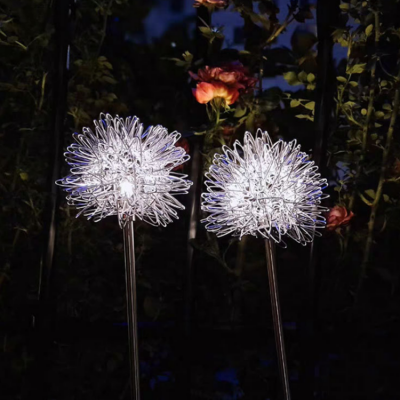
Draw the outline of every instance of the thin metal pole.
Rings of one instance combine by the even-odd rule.
[[[275,339],[277,352],[278,364],[283,388],[284,398],[286,400],[291,400],[290,392],[288,371],[286,357],[284,341],[283,330],[279,301],[279,295],[277,281],[275,251],[275,245],[269,240],[265,240],[266,255],[267,261],[268,276],[271,300],[272,313],[273,319]]]
[[[190,337],[191,325],[191,313],[193,298],[192,294],[193,290],[193,257],[194,249],[190,242],[192,240],[196,238],[197,234],[197,225],[199,216],[200,196],[199,190],[200,184],[200,172],[201,166],[200,141],[195,141],[191,167],[190,178],[193,183],[193,186],[189,194],[190,210],[190,214],[188,238],[187,255],[186,278],[185,303],[185,334]]]
[[[127,311],[129,349],[130,373],[131,399],[134,400],[140,400],[140,387],[139,364],[138,338],[137,315],[136,282],[135,260],[134,243],[134,223],[131,217],[127,222],[123,230],[125,263],[126,281]]]
[[[187,254],[184,274],[185,278],[184,295],[183,339],[181,344],[182,358],[182,367],[178,381],[178,392],[181,398],[185,398],[185,400],[190,400],[191,396],[191,365],[192,361],[191,352],[192,347],[191,343],[193,299],[194,262],[194,249],[190,241],[197,237],[197,227],[199,218],[200,200],[201,176],[201,141],[195,139],[193,149],[191,167],[189,178],[194,184],[189,193],[189,199],[190,215],[187,240]]]

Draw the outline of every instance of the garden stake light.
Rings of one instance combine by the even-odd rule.
[[[322,194],[322,189],[327,185],[326,179],[321,179],[318,169],[305,153],[300,151],[300,147],[295,140],[288,143],[280,140],[273,144],[267,132],[259,130],[254,138],[249,131],[245,133],[243,146],[239,141],[234,142],[233,149],[223,146],[223,154],[215,154],[213,162],[206,174],[207,192],[202,194],[203,200],[202,209],[210,214],[202,222],[206,223],[206,229],[219,237],[231,234],[240,238],[245,235],[251,235],[263,238],[265,242],[271,302],[278,361],[285,399],[290,400],[289,381],[280,311],[276,271],[274,243],[283,243],[282,236],[287,236],[304,245],[312,241],[315,235],[321,235],[315,229],[324,227],[325,219],[321,214],[328,209],[321,206],[321,200],[328,196]]]
[[[57,182],[67,193],[68,204],[80,210],[77,216],[82,215],[97,222],[108,216],[117,215],[120,227],[123,228],[126,277],[127,308],[129,339],[131,394],[133,400],[140,400],[136,292],[135,258],[134,249],[134,222],[137,218],[155,226],[165,226],[179,216],[176,211],[185,207],[173,196],[187,193],[192,183],[183,174],[172,172],[173,169],[187,161],[189,157],[183,148],[175,146],[181,135],[176,132],[170,133],[162,126],[149,127],[146,131],[137,117],[122,118],[101,114],[99,121],[94,121],[95,132],[85,127],[82,134],[74,134],[75,143],[69,146],[65,154],[66,160],[71,167],[71,174]]]

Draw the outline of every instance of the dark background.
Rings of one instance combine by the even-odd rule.
[[[211,16],[213,25],[225,25],[225,41],[212,50],[219,56],[206,54],[204,38],[198,33],[198,17],[209,18],[204,8],[194,9],[192,0],[105,1],[83,0],[69,3],[71,14],[47,0],[0,0],[0,41],[0,174],[1,205],[0,324],[0,400],[22,399],[89,400],[128,399],[129,393],[125,291],[122,233],[115,217],[96,223],[74,218],[75,210],[68,208],[60,190],[56,207],[54,261],[46,263],[45,254],[52,207],[50,196],[54,158],[62,161],[62,177],[68,172],[56,149],[58,136],[61,151],[71,140],[71,133],[91,124],[101,111],[122,115],[138,115],[145,125],[158,124],[180,131],[189,142],[190,153],[201,138],[193,134],[208,125],[205,107],[196,102],[190,90],[194,86],[185,70],[172,61],[186,51],[213,64],[220,57],[240,57],[238,52],[248,48],[252,33],[245,29],[241,15],[220,9]],[[164,229],[151,227],[139,222],[135,225],[141,384],[142,399],[227,399],[273,400],[281,397],[273,334],[263,240],[248,238],[244,246],[245,262],[239,264],[240,247],[237,239],[208,240],[201,224],[194,245],[193,293],[187,293],[188,205],[190,197],[180,199],[187,207],[176,222]],[[362,400],[399,400],[398,380],[400,366],[398,265],[399,221],[398,203],[393,203],[386,230],[374,241],[374,252],[360,297],[354,302],[354,288],[360,273],[362,242],[351,243],[344,257],[340,235],[329,232],[318,238],[312,251],[293,242],[277,251],[280,290],[292,399]],[[305,150],[322,159],[322,167],[331,183],[329,207],[338,202],[334,188],[337,170],[326,159],[340,147],[327,133],[336,95],[335,76],[343,73],[347,49],[336,43],[330,50],[330,25],[326,24],[327,51],[334,58],[318,58],[324,64],[317,74],[316,91],[291,86],[282,75],[293,68],[301,40],[308,41],[318,33],[315,4],[303,2],[314,18],[294,22],[266,52],[263,83],[268,101],[259,126],[285,139],[297,138]],[[317,101],[315,122],[295,118],[295,112],[281,101],[284,92],[296,93],[298,97]],[[399,2],[393,1],[382,11],[383,19],[397,18]],[[340,9],[330,14],[328,0],[319,4],[326,10],[332,25],[339,24]],[[365,226],[366,211],[359,211],[354,236]],[[331,73],[332,88],[320,86],[324,69]],[[315,144],[320,134],[328,149],[317,156]],[[384,51],[393,56],[386,67],[396,66],[396,49],[389,46]],[[285,0],[276,1],[282,20],[288,10]],[[184,316],[185,301],[192,301],[190,321]],[[323,111],[323,98],[332,99],[331,110]],[[184,324],[191,322],[190,339],[184,336]],[[318,55],[314,38],[314,55],[309,68],[314,68]],[[185,174],[193,170],[190,162],[184,168]],[[372,50],[368,46],[362,50],[367,56]]]

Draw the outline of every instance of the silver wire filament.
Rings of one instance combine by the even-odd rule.
[[[130,218],[142,220],[154,226],[165,226],[179,216],[176,211],[185,207],[173,196],[187,194],[192,182],[186,179],[187,175],[171,171],[185,162],[190,158],[183,148],[174,146],[181,136],[178,132],[168,133],[167,129],[161,126],[151,126],[145,130],[137,117],[122,118],[101,114],[99,121],[94,121],[95,129],[94,133],[90,128],[83,128],[83,133],[74,135],[75,143],[70,145],[65,154],[66,160],[71,167],[69,175],[55,182],[64,188],[67,193],[68,204],[80,210],[77,216],[82,215],[97,222],[108,216],[117,215],[121,229]]]
[[[328,197],[321,192],[327,185],[326,179],[321,179],[318,169],[305,153],[300,151],[300,147],[295,140],[288,143],[280,140],[273,144],[267,132],[258,130],[255,139],[249,131],[245,133],[243,146],[239,141],[234,142],[233,149],[223,146],[223,154],[215,154],[213,162],[205,176],[207,192],[202,194],[202,209],[210,214],[202,222],[206,223],[206,229],[216,233],[218,237],[230,234],[236,236],[251,235],[273,240],[277,243],[282,242],[282,236],[286,235],[303,245],[312,241],[315,235],[320,235],[315,229],[325,227],[325,219],[321,214],[328,209],[320,206],[322,199]]]

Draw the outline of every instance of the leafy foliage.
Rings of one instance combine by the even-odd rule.
[[[315,14],[311,7],[300,7],[297,1],[288,1],[288,8],[269,0],[231,0],[228,8],[211,10],[220,13],[237,13],[242,19],[243,50],[227,48],[228,28],[214,27],[212,17],[199,22],[200,30],[193,32],[193,14],[170,25],[164,33],[149,43],[144,39],[145,19],[157,2],[131,2],[127,0],[80,0],[76,12],[71,49],[65,143],[70,142],[70,134],[90,124],[102,112],[140,115],[146,125],[156,122],[189,135],[195,132],[203,142],[204,170],[215,152],[241,138],[246,130],[266,129],[273,138],[298,139],[304,149],[312,149],[318,75],[315,34],[304,25]],[[400,221],[399,204],[400,161],[398,132],[399,44],[399,15],[396,1],[350,1],[341,2],[339,23],[333,35],[337,48],[347,50],[347,59],[338,63],[335,120],[331,125],[328,160],[332,203],[355,212],[348,227],[341,225],[321,238],[317,319],[324,339],[317,343],[321,374],[332,368],[318,383],[329,398],[349,398],[352,385],[367,398],[383,396],[397,398],[398,391],[388,379],[396,367],[391,365],[397,344],[398,296],[399,269],[396,263]],[[32,338],[28,329],[37,310],[39,264],[42,251],[43,214],[48,188],[47,178],[50,167],[55,57],[52,0],[2,0],[0,7],[0,198],[0,322],[0,370],[5,371],[2,383],[2,398],[15,399],[30,388],[26,375],[33,364]],[[106,399],[127,397],[128,385],[122,235],[115,220],[109,219],[98,225],[74,217],[75,211],[60,203],[54,288],[57,324],[56,339],[51,351],[50,394],[59,399]],[[193,243],[196,269],[194,296],[193,396],[199,398],[275,398],[276,376],[263,243],[246,237],[240,242],[228,238],[217,240],[200,228]],[[142,390],[146,398],[178,398],[175,392],[181,370],[180,326],[184,297],[188,212],[173,226],[160,230],[136,223],[136,244],[142,380]],[[309,252],[294,245],[285,251],[278,250],[280,289],[284,320],[289,363],[293,377],[303,367],[305,346],[301,336],[304,319],[305,277]],[[217,103],[207,106],[197,103],[190,90],[196,85],[188,80],[188,71],[196,72],[206,66],[216,67],[239,60],[257,81],[253,90],[241,91],[238,101],[227,108]],[[356,379],[369,376],[371,365],[381,372],[381,380],[364,379],[362,384]],[[293,26],[290,48],[281,46],[279,39]],[[273,77],[293,86],[285,92],[270,84]],[[391,353],[384,345],[391,342]],[[294,392],[300,389],[292,382]]]

